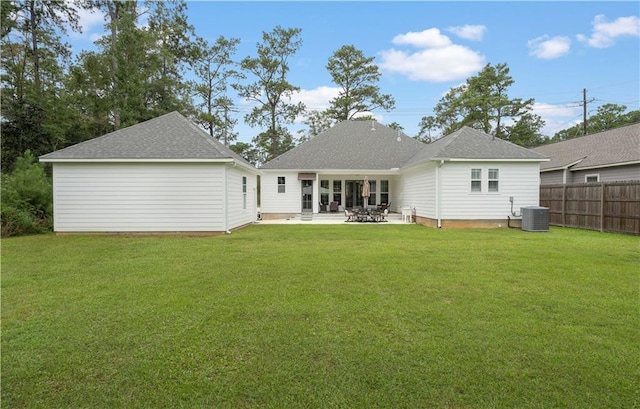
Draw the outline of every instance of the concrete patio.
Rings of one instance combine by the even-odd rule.
[[[347,219],[343,211],[336,213],[303,214],[302,213],[286,219],[264,220],[260,220],[255,223],[260,224],[338,224],[361,225],[378,225],[401,224],[409,224],[409,222],[402,220],[402,215],[399,213],[389,213],[385,218],[385,222],[346,222]]]

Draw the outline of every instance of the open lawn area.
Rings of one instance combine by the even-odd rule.
[[[2,407],[7,408],[629,408],[640,406],[638,381],[640,377],[639,296],[640,241],[639,237],[555,228],[547,233],[531,233],[514,229],[440,230],[414,225],[254,225],[220,237],[36,236],[2,239]]]

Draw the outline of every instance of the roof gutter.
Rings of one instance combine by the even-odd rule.
[[[529,159],[495,159],[489,158],[481,159],[473,158],[475,159],[467,158],[451,158],[446,160],[453,162],[549,162],[550,160],[549,158]]]
[[[148,163],[227,163],[234,162],[234,159],[229,158],[219,159],[181,159],[141,158],[124,158],[120,159],[112,158],[72,158],[74,159],[66,158],[52,158],[40,157],[39,162],[56,163],[141,163],[139,162]]]
[[[216,163],[229,164],[234,166],[239,166],[252,172],[258,174],[262,174],[261,170],[252,166],[236,160],[232,158],[212,159],[172,159],[150,158],[126,158],[122,159],[108,158],[81,158],[77,159],[63,158],[48,158],[41,156],[38,161],[45,163]]]
[[[436,202],[436,211],[437,227],[440,228],[442,227],[441,212],[441,168],[446,160],[442,159],[437,165],[436,170],[436,196],[435,200]]]
[[[578,167],[577,168],[571,170],[579,171],[577,170],[585,170],[596,169],[614,167],[622,166],[635,165],[640,164],[640,161],[630,161],[626,162],[622,162],[613,164],[603,164],[590,166]]]
[[[584,160],[584,157],[580,159],[566,164],[561,166],[559,166],[552,168],[541,169],[540,171],[542,172],[546,172],[562,170],[566,170],[571,167],[572,167],[577,164]]]

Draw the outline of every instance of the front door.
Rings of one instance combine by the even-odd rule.
[[[302,212],[313,212],[313,180],[302,180]]]

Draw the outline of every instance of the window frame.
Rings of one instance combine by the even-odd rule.
[[[597,174],[586,174],[585,177],[585,183],[599,183],[600,181],[600,175],[599,173]],[[593,178],[594,177],[597,179],[594,181],[590,181],[589,178]]]
[[[376,206],[377,204],[376,197],[377,199],[377,180],[369,180],[370,190],[370,196],[369,196],[367,205],[370,206]]]
[[[277,176],[277,193],[281,194],[285,194],[286,192],[286,177],[284,176]]]
[[[332,202],[336,202],[339,204],[337,205],[342,205],[342,195],[343,185],[342,180],[333,180],[332,189]]]
[[[380,183],[380,203],[389,203],[389,180],[381,180]]]
[[[482,192],[482,168],[471,168],[470,181],[470,193],[475,194],[483,193]],[[476,177],[475,172],[475,171],[479,172],[479,173]]]
[[[500,183],[500,178],[499,174],[500,174],[499,168],[488,168],[487,173],[487,181],[488,179],[487,188],[487,192],[490,193],[499,193],[500,191],[499,187]],[[496,171],[496,177],[492,177],[492,171]],[[495,183],[495,188],[492,188],[492,182]]]
[[[324,205],[328,205],[329,203],[329,198],[331,193],[329,189],[330,184],[330,180],[328,179],[324,179],[320,180],[320,202]],[[326,193],[323,193],[322,189],[326,189]]]
[[[246,176],[242,176],[242,183],[243,203],[243,209],[246,209],[247,207],[247,178]]]

